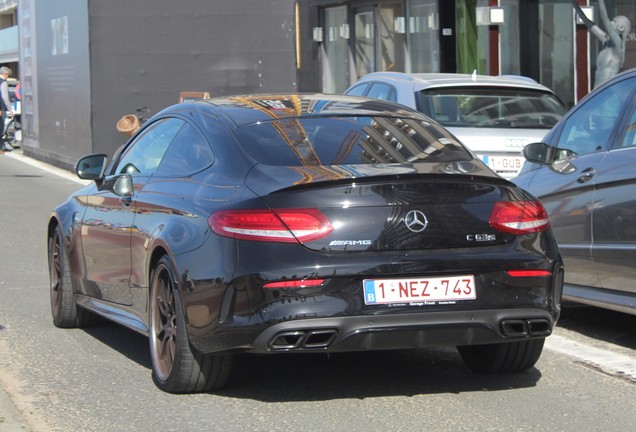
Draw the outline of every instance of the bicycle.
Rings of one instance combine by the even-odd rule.
[[[4,132],[2,136],[2,139],[4,143],[10,146],[10,148],[20,147],[20,143],[22,139],[22,135],[20,119],[20,114],[17,113],[12,116],[6,118],[4,128]]]

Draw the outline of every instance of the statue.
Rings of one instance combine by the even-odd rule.
[[[623,67],[625,56],[625,47],[626,41],[631,31],[631,25],[630,20],[626,17],[621,15],[614,17],[610,22],[604,2],[604,0],[598,0],[601,20],[606,31],[602,29],[585,15],[576,1],[577,0],[571,0],[579,17],[585,24],[589,31],[593,34],[603,43],[603,47],[597,57],[594,89],[617,74]]]

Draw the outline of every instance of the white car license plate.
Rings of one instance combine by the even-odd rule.
[[[365,304],[369,305],[376,304],[453,301],[466,300],[476,300],[475,284],[473,275],[458,276],[396,279],[367,279],[363,281]]]
[[[483,161],[492,169],[496,171],[520,171],[525,161],[525,158],[521,156],[484,156]]]

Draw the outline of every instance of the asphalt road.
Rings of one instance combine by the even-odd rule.
[[[50,209],[80,185],[73,180],[28,164],[17,153],[0,157],[0,431],[294,431],[632,431],[636,422],[636,373],[629,370],[636,362],[636,318],[587,308],[569,308],[535,368],[523,374],[508,376],[479,376],[468,371],[454,349],[323,355],[254,356],[238,357],[229,388],[217,394],[173,395],[160,392],[151,381],[147,339],[123,328],[106,323],[89,329],[58,330],[50,319],[45,227]],[[620,365],[611,364],[616,358],[625,362]]]

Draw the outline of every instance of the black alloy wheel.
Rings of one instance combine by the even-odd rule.
[[[162,390],[173,393],[187,393],[207,391],[220,389],[226,384],[231,368],[232,359],[230,355],[203,355],[190,346],[186,330],[186,322],[179,294],[175,273],[168,257],[164,255],[156,265],[151,273],[149,332],[153,377],[156,385]]]
[[[94,323],[94,315],[85,309],[78,308],[75,301],[69,265],[69,261],[61,228],[57,226],[50,236],[48,248],[49,260],[50,288],[50,295],[51,309],[54,325],[61,328],[83,327]]]
[[[475,372],[479,373],[500,374],[522,372],[533,367],[541,355],[545,338],[539,338],[505,343],[484,345],[462,346],[458,346],[457,348],[463,360],[468,367]]]

